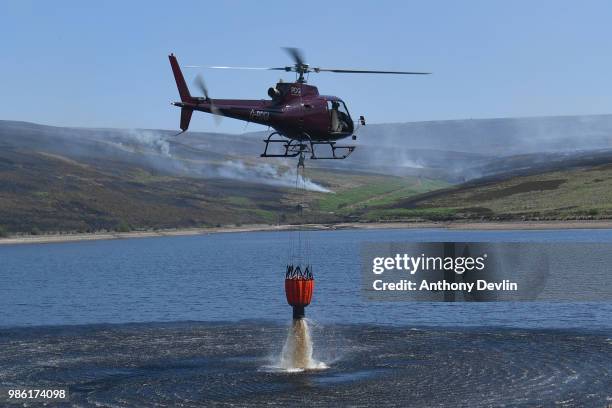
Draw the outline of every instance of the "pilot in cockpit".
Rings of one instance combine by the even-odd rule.
[[[349,128],[346,122],[345,114],[339,110],[340,104],[336,101],[332,101],[331,118],[331,132],[342,132]]]

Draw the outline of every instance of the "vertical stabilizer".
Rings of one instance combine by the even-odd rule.
[[[170,54],[169,58],[171,66],[175,79],[179,93],[182,102],[192,102],[193,98],[191,96],[183,75],[177,60],[174,54]]]

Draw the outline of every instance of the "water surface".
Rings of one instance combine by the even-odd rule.
[[[294,373],[267,369],[278,357],[288,327],[262,322],[236,323],[171,323],[0,329],[0,385],[35,384],[41,387],[70,387],[70,407],[175,407],[242,406],[281,407],[379,406],[390,407],[550,407],[604,407],[610,403],[612,384],[612,341],[607,335],[555,330],[496,329],[418,329],[364,324],[312,326],[316,359],[328,362],[329,369]]]
[[[284,323],[292,315],[285,299],[283,281],[294,232],[251,232],[177,237],[166,237],[53,244],[0,246],[0,327],[105,323],[178,321],[239,321],[245,319],[266,319]],[[398,302],[379,303],[363,301],[360,291],[360,245],[365,242],[408,241],[420,242],[447,241],[523,242],[612,242],[612,230],[477,231],[424,230],[369,230],[313,231],[303,233],[310,243],[311,261],[315,270],[316,285],[313,303],[306,310],[307,316],[320,323],[373,323],[415,326],[482,326],[600,330],[612,328],[612,307],[610,303],[477,303],[463,304]],[[577,271],[587,278],[589,271]]]
[[[307,232],[316,279],[314,302],[306,309],[311,329],[314,359],[328,368],[293,373],[269,367],[282,367],[282,352],[290,325],[291,309],[285,302],[283,278],[295,232],[240,233],[0,247],[0,386],[69,387],[69,407],[199,406],[432,406],[445,407],[534,406],[601,407],[610,402],[612,355],[612,306],[608,303],[554,303],[532,302],[466,303],[366,302],[361,295],[359,252],[362,242],[452,241],[517,242],[612,242],[612,230],[525,231],[453,231],[428,229]]]

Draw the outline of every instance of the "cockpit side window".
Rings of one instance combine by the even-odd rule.
[[[346,106],[343,101],[339,100],[335,100],[331,101],[327,101],[328,105],[328,109],[330,114],[330,128],[331,132],[336,133],[343,133],[352,132],[352,122]]]

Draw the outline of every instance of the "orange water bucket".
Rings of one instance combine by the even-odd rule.
[[[295,279],[285,279],[285,289],[287,301],[291,306],[299,306],[303,307],[308,305],[311,303],[314,286],[314,279],[293,278]]]

